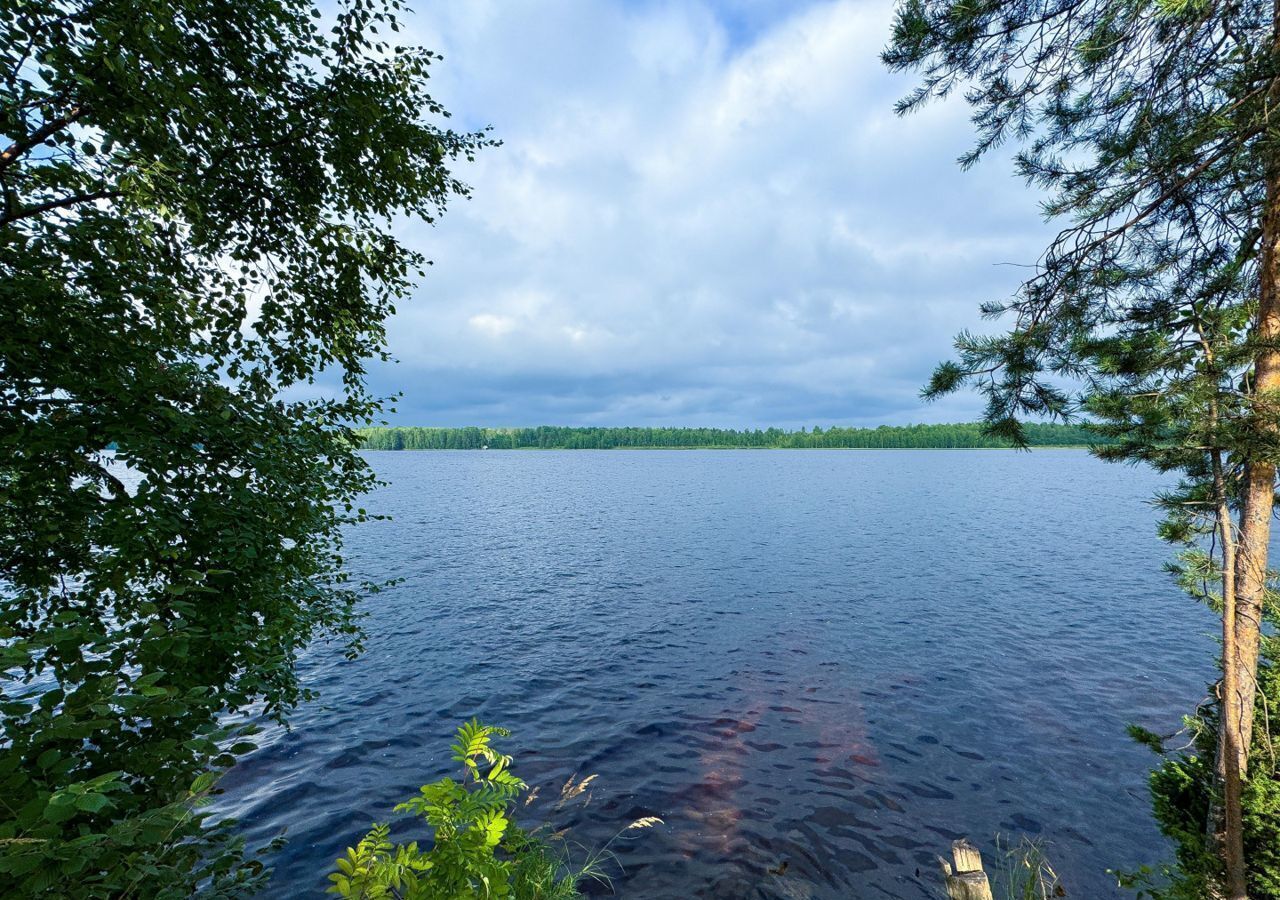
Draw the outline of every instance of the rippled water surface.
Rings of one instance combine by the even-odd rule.
[[[226,803],[259,841],[286,827],[290,844],[275,859],[274,897],[320,892],[331,860],[395,803],[450,768],[447,739],[458,722],[472,716],[513,729],[518,771],[542,792],[524,815],[570,829],[571,851],[600,846],[637,816],[661,816],[667,825],[616,842],[615,893],[635,898],[926,898],[939,896],[933,855],[962,834],[987,844],[996,832],[1043,836],[1073,897],[1120,897],[1105,870],[1158,861],[1167,850],[1150,818],[1144,781],[1154,757],[1123,734],[1128,721],[1169,731],[1202,694],[1213,653],[1211,617],[1182,597],[1159,570],[1169,551],[1152,536],[1156,514],[1146,503],[1158,481],[1146,471],[1105,465],[1078,451],[616,451],[369,454],[389,484],[367,506],[396,518],[355,529],[348,549],[359,572],[404,578],[402,585],[368,601],[369,650],[354,663],[322,645],[304,659],[306,681],[322,695],[226,779]],[[561,784],[573,773],[598,775],[588,803],[554,808]]]

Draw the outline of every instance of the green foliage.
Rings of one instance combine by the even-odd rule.
[[[1150,777],[1155,816],[1163,831],[1174,840],[1178,865],[1155,872],[1145,870],[1123,876],[1125,882],[1140,889],[1140,895],[1161,900],[1195,900],[1212,894],[1211,885],[1221,866],[1206,839],[1205,823],[1211,801],[1218,707],[1207,703],[1185,721],[1188,738],[1180,749],[1165,749],[1169,739],[1140,730],[1139,738],[1161,755],[1161,764]],[[1272,711],[1280,708],[1280,638],[1264,635],[1259,680],[1260,699],[1256,709],[1255,733],[1259,735],[1250,753],[1250,774],[1244,785],[1242,802],[1246,858],[1250,860],[1249,877],[1250,898],[1280,898],[1280,747],[1275,747],[1270,720]],[[1279,625],[1274,604],[1270,611],[1272,629]]]
[[[1245,404],[1242,380],[1256,349],[1248,340],[1258,289],[1257,227],[1264,202],[1264,164],[1274,153],[1266,122],[1271,17],[1263,5],[1111,0],[988,3],[907,1],[900,3],[892,43],[883,56],[890,69],[921,71],[923,83],[898,106],[904,112],[963,88],[980,138],[964,165],[1008,141],[1019,141],[1016,169],[1029,183],[1049,191],[1046,215],[1069,219],[1015,297],[983,307],[988,316],[1013,315],[1017,325],[1004,335],[957,337],[958,360],[940,365],[925,393],[936,397],[969,384],[987,397],[987,423],[1015,439],[1022,437],[1021,416],[1062,418],[1086,409],[1116,443],[1107,457],[1141,460],[1170,471],[1203,462],[1192,426],[1205,426],[1207,401],[1223,402],[1218,428],[1226,432]],[[1208,347],[1215,373],[1207,384],[1194,378]],[[1079,393],[1066,388],[1079,379],[1086,385]]]
[[[710,428],[572,427],[543,426],[534,428],[455,428],[387,427],[359,429],[358,433],[362,449],[381,450],[526,449],[709,448],[1013,448],[1014,442],[993,434],[980,424],[938,424],[868,428],[816,427],[811,431],[788,432],[776,429],[742,431]],[[1083,426],[1029,422],[1023,426],[1028,446],[1082,446],[1109,441]]]
[[[306,0],[21,0],[0,10],[0,664],[4,679],[0,721],[0,893],[7,897],[178,897],[244,893],[264,876],[231,835],[197,807],[218,773],[251,747],[251,729],[223,725],[248,711],[282,717],[306,695],[295,677],[294,658],[310,641],[329,636],[359,649],[356,601],[364,589],[343,571],[340,529],[367,517],[356,500],[374,481],[350,441],[350,425],[370,423],[380,404],[364,389],[364,361],[384,354],[384,321],[426,262],[399,243],[388,221],[398,214],[433,220],[451,197],[467,193],[448,168],[489,142],[483,135],[459,134],[430,123],[447,115],[424,89],[433,54],[378,38],[397,30],[398,0],[343,0],[326,17]]]
[[[367,836],[337,860],[329,893],[358,900],[397,897],[407,900],[464,900],[490,898],[520,900],[570,900],[578,896],[576,882],[593,872],[593,865],[572,874],[544,843],[513,824],[514,801],[527,786],[510,771],[512,759],[493,748],[491,739],[510,735],[505,729],[482,725],[474,720],[459,727],[452,757],[463,766],[462,781],[445,778],[422,787],[417,795],[396,806],[394,811],[412,813],[432,828],[430,848],[423,850],[416,841],[406,844],[391,844],[388,824],[376,824]]]
[[[393,845],[389,838],[389,824],[375,824],[370,832],[353,848],[347,848],[346,855],[336,861],[337,872],[329,876],[334,883],[327,891],[344,897],[367,898],[373,900],[389,897],[401,896],[418,888],[420,875],[432,868],[432,863],[418,849],[416,842],[399,846]]]

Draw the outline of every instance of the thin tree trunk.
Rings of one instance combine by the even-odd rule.
[[[1244,859],[1241,799],[1241,756],[1239,752],[1241,713],[1238,667],[1232,663],[1238,658],[1236,635],[1237,602],[1235,567],[1237,563],[1236,544],[1231,513],[1227,500],[1221,450],[1212,452],[1214,490],[1223,558],[1223,679],[1216,765],[1218,779],[1222,785],[1223,807],[1220,813],[1211,807],[1210,827],[1221,849],[1225,867],[1227,896],[1232,900],[1247,898],[1246,872]],[[1213,427],[1217,426],[1216,403],[1212,411]]]
[[[1246,881],[1243,848],[1239,741],[1240,710],[1239,673],[1235,662],[1238,656],[1235,625],[1237,613],[1236,570],[1237,560],[1237,543],[1224,472],[1224,454],[1219,446],[1220,408],[1216,396],[1209,401],[1208,424],[1214,507],[1222,557],[1222,671],[1215,762],[1215,778],[1206,826],[1208,839],[1223,863],[1226,876],[1224,887],[1231,900],[1246,896]],[[1197,327],[1205,357],[1205,374],[1215,392],[1221,389],[1222,373],[1218,370],[1214,347],[1202,328]],[[1214,892],[1215,899],[1224,895]]]

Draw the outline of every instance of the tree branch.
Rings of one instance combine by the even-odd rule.
[[[89,111],[87,107],[77,105],[65,116],[48,121],[25,138],[15,141],[0,154],[0,173],[2,173],[18,161],[21,156],[59,131],[84,117]]]
[[[21,209],[14,213],[3,216],[0,220],[0,227],[9,225],[20,220],[58,209],[98,200],[115,198],[121,195],[120,190],[102,190],[87,194],[72,195]]]

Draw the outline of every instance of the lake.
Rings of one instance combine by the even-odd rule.
[[[371,464],[389,483],[365,505],[395,518],[353,529],[347,549],[356,572],[405,580],[367,602],[368,652],[347,662],[336,646],[315,646],[301,662],[306,683],[322,695],[225,778],[223,808],[242,818],[254,847],[285,827],[290,843],[275,859],[274,898],[322,890],[333,858],[421,784],[452,771],[448,748],[454,727],[471,716],[512,729],[517,773],[541,791],[520,820],[565,828],[571,857],[580,859],[640,816],[660,816],[667,824],[615,839],[614,891],[635,898],[937,898],[941,891],[934,857],[962,835],[989,849],[994,834],[1040,836],[1072,897],[1121,897],[1105,870],[1158,862],[1168,851],[1150,816],[1145,779],[1157,758],[1124,735],[1130,721],[1168,733],[1205,693],[1215,653],[1213,616],[1180,593],[1160,568],[1171,552],[1153,534],[1158,515],[1148,502],[1161,479],[1147,470],[1104,464],[1079,451],[560,451],[369,453]],[[573,775],[597,774],[589,795],[556,809],[560,787]]]

